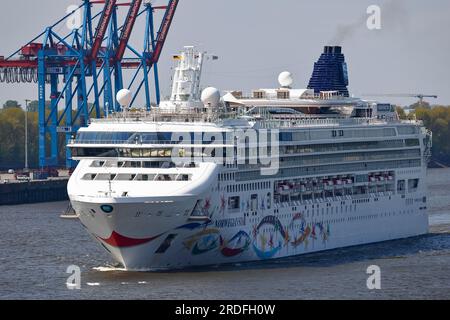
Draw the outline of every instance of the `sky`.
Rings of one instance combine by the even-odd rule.
[[[450,0],[342,0],[277,0],[181,0],[159,64],[161,88],[163,96],[170,94],[170,80],[173,64],[172,57],[186,45],[193,45],[220,57],[217,61],[206,62],[202,85],[218,87],[222,92],[229,90],[241,90],[248,92],[257,88],[278,87],[277,78],[279,73],[286,70],[292,73],[295,81],[293,87],[306,88],[314,63],[326,45],[342,45],[349,71],[349,92],[356,96],[367,93],[391,94],[396,93],[412,93],[435,94],[440,97],[429,101],[434,104],[450,105]],[[15,0],[2,2],[2,18],[0,22],[0,55],[8,56],[65,14],[68,5],[81,4],[81,0]],[[0,104],[9,99],[16,100],[37,99],[37,86],[26,84],[0,84]],[[365,22],[369,16],[366,11],[370,5],[378,5],[381,10],[381,30],[369,30]],[[138,21],[131,40],[132,45],[141,48],[144,31],[144,21]],[[414,103],[416,98],[380,98],[385,102],[407,105]],[[54,30],[65,35],[68,31],[67,26],[63,24]],[[166,4],[167,0],[154,0],[154,4]],[[161,11],[155,17],[163,16]],[[144,101],[142,96],[137,101]]]

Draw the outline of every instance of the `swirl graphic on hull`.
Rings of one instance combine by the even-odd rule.
[[[205,229],[187,238],[183,241],[183,245],[189,250],[191,250],[192,255],[197,255],[205,253],[217,248],[218,248],[221,238],[220,233],[218,229]]]
[[[265,216],[261,221],[253,230],[253,248],[257,256],[261,259],[269,259],[276,255],[280,251],[283,246],[283,242],[286,243],[289,241],[289,235],[282,225],[280,221],[277,217],[273,216]],[[270,228],[263,228],[266,224]],[[269,239],[267,238],[267,234],[269,235]]]
[[[238,255],[247,250],[251,243],[251,241],[250,237],[246,232],[241,230],[236,234],[229,240],[225,242],[221,236],[221,252],[223,256],[228,257],[233,257]]]

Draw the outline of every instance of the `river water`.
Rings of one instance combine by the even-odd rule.
[[[418,299],[450,299],[450,169],[433,169],[428,172],[429,195],[428,203],[430,226],[430,234],[414,238],[342,249],[281,260],[169,272],[128,272],[112,267],[113,262],[105,251],[90,237],[77,220],[63,220],[58,217],[67,208],[67,202],[61,202],[0,207],[0,298],[5,299],[232,299]],[[66,288],[67,268],[70,264],[81,267],[81,290],[70,290]],[[381,290],[369,290],[366,285],[368,276],[366,272],[369,265],[378,265],[381,270]]]

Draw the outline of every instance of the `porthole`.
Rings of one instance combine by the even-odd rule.
[[[110,205],[103,205],[100,207],[103,212],[107,213],[111,213],[113,211],[113,207]]]

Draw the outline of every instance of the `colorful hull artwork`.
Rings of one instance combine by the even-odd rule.
[[[313,223],[312,225],[307,224],[302,213],[297,213],[294,216],[289,226],[285,228],[281,225],[280,221],[274,216],[267,216],[253,229],[253,248],[255,252],[260,259],[269,259],[276,255],[283,247],[287,247],[289,244],[296,249],[299,245],[304,244],[306,248],[310,239],[316,240],[319,236],[322,241],[326,243],[330,235],[330,228],[329,223],[326,228],[322,222]],[[298,235],[291,238],[288,230],[291,230]],[[267,225],[273,227],[269,229],[263,227],[267,226]],[[294,222],[298,222],[301,224],[296,226]],[[268,231],[269,232],[260,231],[262,230]]]
[[[192,255],[199,255],[213,250],[218,248],[223,256],[228,257],[233,257],[238,255],[247,250],[251,243],[250,237],[245,231],[240,231],[229,240],[224,240],[218,229],[206,229],[187,238],[183,243],[186,249],[191,250]]]
[[[212,229],[206,229],[199,232],[187,238],[183,243],[186,248],[191,251],[192,255],[197,255],[205,253],[218,248],[221,240],[220,231],[214,228]]]
[[[300,232],[291,242],[291,245],[295,248],[304,243],[306,248],[308,244],[308,238],[310,235],[312,230],[310,226],[306,224],[306,220],[304,218],[302,213],[297,213],[293,218],[291,224],[292,226],[297,221],[301,221]]]
[[[255,252],[259,258],[264,260],[272,258],[276,253],[281,250],[282,246],[281,241],[278,246],[272,249],[271,249],[264,251],[264,249],[262,249],[258,248],[255,244],[253,244],[253,248]]]
[[[208,228],[212,221],[210,220],[201,223],[195,222],[182,225],[172,230],[187,230],[196,233],[184,239],[183,244],[186,249],[190,251],[192,255],[199,255],[216,250],[225,257],[235,257],[252,247],[257,257],[264,260],[272,258],[284,247],[290,246],[296,248],[303,244],[306,248],[310,239],[315,240],[319,239],[326,243],[330,235],[330,225],[325,226],[322,222],[307,224],[302,213],[296,213],[292,219],[291,223],[286,227],[283,226],[278,218],[274,216],[266,216],[256,225],[253,228],[252,236],[242,230],[239,231],[227,241],[218,228]],[[117,247],[126,247],[139,245],[155,240],[170,232],[168,231],[153,237],[142,239],[127,238],[115,232],[114,231],[108,239],[98,238],[109,245]],[[171,238],[166,240],[164,250],[159,253],[164,253],[171,246],[176,234],[170,234]],[[289,229],[294,236],[290,236]],[[196,229],[201,229],[201,231],[196,231]]]
[[[210,220],[209,220],[202,223],[194,222],[195,223],[190,223],[180,226],[174,229],[177,230],[183,229],[192,230],[197,229],[197,228],[206,226],[207,225],[212,221]]]
[[[164,232],[158,235],[152,237],[141,239],[126,237],[122,235],[115,231],[113,231],[110,236],[111,237],[105,238],[100,237],[95,235],[96,238],[114,247],[122,248],[123,247],[130,247],[139,245],[147,243],[157,239],[165,234],[169,232],[169,231]],[[179,226],[173,230],[179,230],[183,229],[192,230],[205,226],[210,223],[210,220],[202,223],[191,223]]]
[[[221,236],[221,252],[223,256],[228,257],[233,257],[238,255],[247,250],[251,243],[251,241],[250,237],[247,233],[243,231],[240,231],[229,240],[225,242]]]
[[[253,248],[255,252],[260,259],[270,259],[280,251],[283,246],[283,242],[290,236],[288,234],[277,217],[273,216],[267,216],[261,220],[261,222],[253,229]],[[265,226],[271,226],[273,230],[272,229],[267,236],[267,233],[261,230]],[[281,235],[281,239],[277,237]],[[273,240],[275,236],[277,239]]]
[[[311,233],[311,229],[310,226],[307,226],[301,234],[291,242],[291,244],[293,247],[297,247],[303,243],[304,243],[306,247],[308,243],[308,237],[309,237]]]
[[[164,233],[152,237],[140,239],[127,237],[120,234],[115,231],[113,231],[110,236],[111,237],[105,238],[104,238],[97,236],[96,237],[100,240],[114,247],[122,248],[127,247],[131,247],[147,243],[157,239],[163,235]]]
[[[311,225],[307,225],[302,214],[298,213],[293,218],[291,224],[297,221],[300,221],[299,229],[300,233],[292,239],[288,231],[289,227],[284,228],[278,218],[274,216],[268,216],[262,219],[258,225],[253,229],[253,244],[251,237],[245,232],[241,230],[237,233],[229,240],[225,240],[218,229],[206,229],[195,234],[184,241],[185,247],[195,255],[202,254],[217,249],[226,257],[234,257],[248,250],[251,244],[254,251],[260,259],[269,259],[273,257],[284,247],[290,245],[295,248],[302,244],[308,246],[308,239],[317,239],[318,234],[325,243],[330,235],[330,231],[329,224],[326,229],[322,222],[315,223]],[[270,227],[269,232],[261,231],[266,230],[268,225]]]

